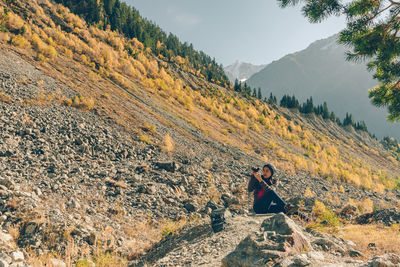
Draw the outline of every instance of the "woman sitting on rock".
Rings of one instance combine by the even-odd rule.
[[[271,187],[273,185],[277,186],[278,182],[277,178],[272,178],[276,170],[273,164],[270,163],[263,166],[262,175],[257,169],[253,169],[252,172],[251,178],[248,185],[248,191],[250,192],[254,191],[254,199],[253,208],[255,213],[257,214],[274,213],[285,212],[285,206],[287,209],[287,205]]]

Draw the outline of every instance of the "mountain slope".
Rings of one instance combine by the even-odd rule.
[[[237,79],[243,82],[262,69],[267,65],[251,65],[253,64],[237,61],[236,62],[232,64],[225,67],[224,66],[224,70],[229,79],[232,83]]]
[[[259,72],[253,75],[247,82],[251,87],[261,87],[263,95],[267,95],[271,92],[280,99],[285,94],[294,94],[301,102],[305,101],[308,97],[312,96],[315,103],[322,104],[325,100],[330,108],[341,118],[345,117],[346,112],[352,113],[357,120],[364,120],[371,132],[382,138],[387,135],[400,138],[400,125],[386,122],[386,111],[373,106],[370,102],[368,96],[368,89],[376,86],[377,82],[372,79],[372,74],[366,70],[365,63],[356,64],[345,60],[345,54],[346,48],[336,43],[336,35],[329,38],[312,43],[308,48],[299,52],[285,56],[279,60],[273,62]]]
[[[342,128],[317,116],[302,116],[296,112],[265,103],[253,98],[245,98],[196,74],[183,62],[169,62],[148,50],[136,39],[128,39],[116,32],[91,26],[64,7],[48,1],[15,1],[0,4],[0,24],[9,30],[0,34],[0,223],[4,232],[0,232],[0,247],[6,256],[0,259],[16,261],[15,252],[25,253],[25,262],[35,266],[50,266],[60,258],[68,265],[124,266],[143,255],[156,244],[156,256],[175,266],[175,262],[162,255],[164,241],[173,237],[183,228],[202,227],[209,230],[209,217],[212,207],[227,207],[231,213],[246,216],[251,205],[246,189],[250,168],[272,162],[278,167],[276,176],[281,182],[276,189],[283,198],[310,213],[317,199],[338,210],[351,201],[366,213],[374,208],[394,207],[400,197],[400,166],[389,151],[365,132]],[[186,254],[181,257],[189,265],[196,265],[200,259]],[[220,241],[213,249],[212,255],[227,253]],[[201,260],[207,261],[207,255],[200,255]]]

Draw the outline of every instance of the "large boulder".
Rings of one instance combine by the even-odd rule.
[[[309,251],[311,248],[310,242],[303,231],[288,217],[282,213],[279,213],[271,216],[263,221],[259,230],[251,233],[244,239],[239,244],[234,251],[227,255],[222,261],[222,266],[264,266],[270,261],[275,259],[303,253]]]
[[[400,223],[400,211],[394,208],[390,209],[384,209],[376,210],[371,213],[362,214],[355,219],[358,224],[369,224],[374,222],[375,223],[381,223],[386,225],[389,226],[392,224]]]
[[[396,267],[400,266],[400,255],[390,254],[383,254],[385,255],[375,257],[366,263],[360,266],[361,267]]]

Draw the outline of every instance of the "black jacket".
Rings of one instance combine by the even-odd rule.
[[[254,191],[254,203],[263,195],[267,192],[272,189],[271,186],[277,184],[277,180],[272,178],[273,177],[267,178],[261,175],[262,181],[260,182],[253,176],[255,175],[251,175],[251,178],[248,185],[248,192],[250,192]]]

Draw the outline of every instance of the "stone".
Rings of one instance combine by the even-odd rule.
[[[235,250],[222,259],[222,266],[265,266],[269,261],[305,252],[311,249],[310,242],[298,225],[283,213],[279,213],[266,218],[261,225],[260,230],[251,233],[239,243]],[[307,264],[306,256],[304,255],[297,259],[297,261]]]
[[[3,252],[1,252],[0,255],[0,260],[1,260],[7,263],[8,264],[12,262],[12,258],[10,256]]]
[[[362,257],[363,255],[361,252],[356,250],[350,249],[348,252],[351,257]]]
[[[385,255],[378,256],[371,259],[371,260],[364,264],[359,267],[396,267],[400,266],[400,255],[392,254],[383,254]]]
[[[23,237],[24,236],[31,236],[35,233],[37,228],[37,224],[34,222],[29,222],[25,224],[22,230]]]
[[[3,233],[5,232],[0,232],[0,244],[7,244],[13,240],[13,237],[9,234]]]
[[[349,240],[345,241],[345,242],[347,246],[355,247],[356,245],[353,241]]]
[[[226,222],[225,218],[227,214],[228,211],[224,209],[220,208],[221,209],[216,209],[212,211],[210,215],[211,221],[211,226],[213,230],[214,234],[215,233],[222,231],[225,227]]]
[[[306,254],[302,254],[294,256],[292,260],[295,265],[300,266],[307,266],[311,264],[311,263],[308,258]]]
[[[318,252],[312,251],[314,252],[310,252],[306,255],[312,260],[321,261],[323,261],[325,258],[322,252]]]
[[[351,204],[347,204],[339,213],[340,217],[344,218],[348,220],[350,220],[359,214],[357,207]]]
[[[318,238],[312,242],[313,244],[321,248],[325,251],[335,251],[341,254],[341,255],[345,255],[346,253],[346,251],[340,245],[335,243],[334,241],[327,238]]]
[[[195,202],[191,200],[185,200],[183,204],[185,209],[189,212],[195,212],[197,210],[197,206]]]
[[[231,205],[240,203],[239,202],[239,201],[235,196],[231,196],[230,194],[229,194],[226,193],[222,194],[221,198],[224,203],[225,208],[226,207],[229,207]]]
[[[212,209],[210,210],[214,210],[218,208],[218,206],[212,201],[208,201],[206,205],[206,207]]]
[[[51,266],[56,267],[66,267],[65,261],[64,263],[62,260],[51,258],[50,260]]]
[[[11,264],[10,263],[9,267],[28,267],[22,262],[15,262]]]
[[[171,161],[173,162],[156,162],[155,164],[159,169],[163,169],[170,172],[175,172],[178,168],[177,163],[176,165],[175,161]]]
[[[9,265],[5,260],[1,259],[0,260],[0,267],[9,267]]]
[[[373,250],[377,250],[376,244],[374,243],[369,243],[368,245],[368,249]]]
[[[291,258],[285,258],[284,260],[279,263],[276,264],[275,267],[291,267],[295,264],[294,263]]]
[[[10,181],[12,180],[6,179],[0,179],[0,185],[2,185],[6,187],[7,189],[12,190],[13,190],[15,185],[14,182]]]
[[[387,226],[389,226],[395,223],[399,223],[400,221],[400,212],[394,208],[390,208],[392,209],[384,209],[376,210],[371,213],[369,213],[363,214],[355,218],[357,224],[369,224],[373,222],[385,224]]]
[[[96,234],[92,232],[93,233],[91,233],[87,236],[85,237],[85,241],[90,245],[94,245],[96,241]]]
[[[14,251],[11,253],[11,257],[14,262],[20,262],[24,261],[25,257],[24,259],[24,256],[23,252],[19,251]]]

